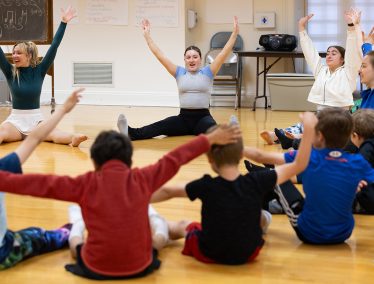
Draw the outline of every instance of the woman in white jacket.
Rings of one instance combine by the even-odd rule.
[[[323,61],[306,31],[306,25],[313,16],[313,14],[307,15],[299,20],[299,31],[300,43],[305,59],[313,74],[315,79],[314,83],[308,97],[308,101],[317,105],[317,111],[327,107],[340,107],[348,110],[353,104],[353,92],[356,88],[356,81],[362,60],[361,43],[362,45],[360,22],[360,12],[352,9],[345,13],[345,19],[348,25],[346,45],[346,49],[340,46],[332,46],[328,47],[326,57],[326,65]],[[265,130],[259,134],[268,144],[272,144],[278,140],[274,132]],[[301,124],[299,124],[285,129],[284,132],[292,136],[302,134],[303,130]]]

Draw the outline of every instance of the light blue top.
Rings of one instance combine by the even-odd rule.
[[[180,103],[180,108],[193,109],[208,109],[210,104],[210,98],[212,90],[214,76],[211,70],[209,64],[201,69],[194,73],[187,71],[184,67],[178,66],[176,72],[175,76],[177,83],[179,93]]]

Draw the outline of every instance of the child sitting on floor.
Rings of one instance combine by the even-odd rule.
[[[131,168],[133,149],[132,144],[128,137],[114,131],[103,131],[97,136],[90,150],[95,170],[76,177],[34,174],[20,175],[4,172],[0,172],[0,190],[20,194],[51,198],[78,203],[82,211],[83,219],[88,231],[87,241],[83,241],[83,233],[81,220],[74,224],[69,242],[73,257],[76,256],[78,262],[65,266],[67,270],[77,275],[95,280],[116,279],[126,279],[144,276],[159,268],[160,262],[157,258],[157,253],[152,247],[151,235],[148,216],[148,207],[151,194],[176,174],[180,167],[201,154],[209,150],[211,144],[224,144],[236,142],[240,135],[240,128],[232,126],[226,128],[220,127],[215,131],[206,135],[200,135],[189,142],[171,151],[154,164],[143,168]],[[78,230],[74,229],[77,224]]]
[[[4,198],[4,193],[0,192],[0,270],[11,267],[23,260],[27,258],[60,249],[68,244],[68,240],[71,224],[68,224],[56,230],[47,231],[41,228],[35,227],[31,227],[18,231],[12,231],[7,228],[5,207]],[[33,151],[48,135],[56,126],[66,113],[70,112],[79,100],[80,92],[84,89],[80,89],[73,92],[62,107],[57,109],[51,117],[38,125],[17,148],[14,152],[0,159],[0,170],[16,173],[22,173],[21,165],[26,161]]]
[[[285,186],[276,187],[276,192],[279,196],[279,200],[284,210],[288,216],[291,224],[300,240],[306,243],[315,244],[334,244],[341,243],[350,237],[354,227],[354,219],[352,213],[352,207],[358,185],[361,180],[369,182],[374,182],[374,171],[369,163],[360,155],[346,153],[343,149],[352,133],[353,123],[352,118],[348,111],[337,108],[322,109],[318,114],[318,122],[316,126],[316,137],[314,141],[310,161],[307,168],[299,177],[302,182],[304,192],[306,196],[305,200],[292,202],[286,197],[293,195],[291,191],[297,192],[296,187],[289,183]],[[251,148],[245,150],[248,158],[260,163],[273,164],[278,165],[292,163],[296,157],[297,151],[282,153],[267,152]]]
[[[303,171],[308,164],[314,132],[314,128],[316,121],[315,115],[311,113],[305,113],[302,117],[305,129],[304,139],[301,145],[299,154],[293,163],[277,167],[273,170],[249,173],[241,175],[237,166],[243,155],[243,144],[241,139],[236,144],[224,145],[213,145],[208,153],[208,160],[213,170],[217,173],[218,177],[205,176],[182,187],[164,187],[153,194],[151,202],[157,202],[169,199],[173,197],[187,197],[192,201],[199,198],[202,202],[201,223],[191,223],[183,221],[177,224],[180,238],[185,237],[185,245],[182,253],[194,257],[200,261],[208,263],[241,264],[251,261],[257,256],[264,243],[262,236],[262,229],[266,223],[266,219],[262,217],[262,227],[261,223],[261,215],[262,199],[265,194],[273,190],[275,185],[283,183],[294,175]]]

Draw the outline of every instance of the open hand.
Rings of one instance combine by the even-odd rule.
[[[150,23],[148,19],[143,19],[141,23],[142,31],[143,31],[143,35],[145,36],[150,34]]]
[[[71,95],[67,98],[63,106],[65,112],[67,113],[71,111],[79,101],[81,98],[82,97],[81,94],[85,89],[84,88],[81,88],[74,90]]]
[[[241,138],[241,131],[239,126],[237,125],[229,125],[231,126],[225,125],[219,125],[215,130],[207,134],[207,137],[210,143],[211,144],[215,144],[224,145],[232,143],[236,143],[239,138]]]
[[[345,21],[349,24],[354,23],[352,24],[356,25],[360,24],[361,18],[361,11],[358,10],[353,8],[351,8],[347,11],[345,11],[344,15]]]
[[[306,25],[310,19],[314,16],[314,14],[310,14],[306,16],[301,18],[299,21],[299,31],[301,31],[305,30]]]
[[[67,23],[72,19],[76,17],[77,16],[75,8],[74,10],[70,4],[65,10],[62,7],[61,10],[62,17],[61,15],[62,21],[62,22]]]
[[[367,43],[374,44],[374,27],[373,27],[368,35],[364,35],[366,34],[362,31],[362,39],[364,43]]]

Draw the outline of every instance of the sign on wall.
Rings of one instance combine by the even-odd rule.
[[[86,24],[96,24],[119,25],[128,25],[128,0],[87,0],[86,5]]]

